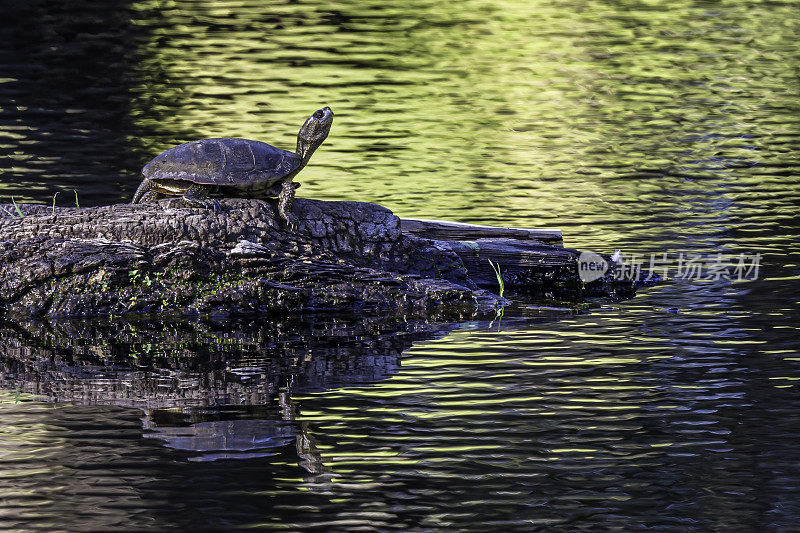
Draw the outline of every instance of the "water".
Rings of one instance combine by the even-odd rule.
[[[799,242],[800,164],[798,2],[648,2],[414,1],[396,5],[365,1],[270,4],[241,0],[57,4],[33,1],[9,9],[0,32],[0,196],[46,203],[70,204],[77,189],[82,206],[130,199],[142,164],[170,145],[200,137],[242,136],[290,149],[305,116],[325,104],[337,113],[332,134],[299,177],[301,197],[375,201],[402,215],[504,225],[562,227],[567,246],[604,252],[762,254],[758,281],[668,281],[628,301],[602,304],[590,314],[462,325],[360,322],[344,317],[272,324],[234,323],[3,324],[1,336],[0,526],[21,529],[269,529],[528,530],[789,531],[799,519],[797,436],[800,429]]]

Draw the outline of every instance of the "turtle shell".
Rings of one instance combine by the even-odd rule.
[[[157,156],[143,168],[142,173],[145,178],[159,180],[184,180],[200,184],[249,187],[258,186],[268,187],[280,181],[297,170],[301,163],[300,157],[295,154],[258,141],[234,138],[218,138],[194,141],[176,146]]]

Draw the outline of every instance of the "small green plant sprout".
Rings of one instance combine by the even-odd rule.
[[[58,191],[54,193],[52,201],[52,208],[51,206],[52,213],[55,217],[56,201],[58,194],[62,191]]]
[[[499,296],[503,298],[504,292],[504,282],[499,264],[496,264],[491,261],[491,259],[488,259],[490,265],[496,276],[499,287]]]
[[[11,199],[12,203],[13,204],[17,214],[18,214],[19,218],[24,218],[24,215],[19,206],[16,202],[14,197],[12,195]]]
[[[52,206],[52,214],[55,215],[56,201],[58,194],[64,191],[58,191],[53,195]],[[70,190],[74,193],[75,197],[75,205],[77,210],[81,209],[79,204],[78,195],[77,191],[74,189],[68,189]]]

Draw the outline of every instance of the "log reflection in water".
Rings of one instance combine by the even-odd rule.
[[[289,320],[222,322],[201,321],[162,322],[142,320],[110,322],[96,321],[46,321],[4,322],[0,327],[0,386],[39,396],[51,401],[69,401],[84,404],[110,404],[148,409],[232,405],[263,405],[275,400],[279,391],[314,391],[351,384],[380,381],[398,370],[401,354],[414,341],[454,327],[424,321],[404,322],[397,319],[374,317],[347,318],[330,316],[293,318]]]
[[[196,459],[242,458],[267,455],[296,439],[300,462],[312,473],[325,470],[314,453],[313,438],[296,419],[297,407],[292,403],[291,394],[380,381],[399,371],[401,355],[413,342],[442,334],[457,326],[422,321],[406,322],[394,318],[317,316],[281,321],[208,322],[204,321],[160,322],[143,320],[114,322],[92,321],[47,321],[5,322],[0,325],[0,386],[49,401],[115,405],[138,408],[144,412],[143,424],[149,435],[164,440],[169,447],[203,453]]]
[[[300,465],[313,475],[327,471],[315,451],[314,438],[298,415],[298,408],[291,395],[378,382],[396,373],[400,369],[402,355],[414,342],[441,336],[458,327],[496,327],[497,321],[462,324],[402,320],[395,317],[322,315],[294,317],[285,320],[191,321],[120,320],[6,321],[0,323],[0,387],[51,402],[71,402],[82,405],[113,405],[142,409],[145,435],[163,440],[168,447],[199,453],[197,461],[272,455],[277,449],[295,440]],[[553,308],[543,315],[542,308],[535,305],[527,317],[505,320],[505,328],[515,321],[549,320],[574,310]]]

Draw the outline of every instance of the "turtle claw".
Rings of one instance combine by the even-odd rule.
[[[294,215],[288,214],[285,218],[287,229],[291,232],[296,232],[298,228],[298,219]]]

